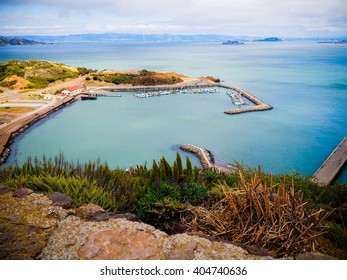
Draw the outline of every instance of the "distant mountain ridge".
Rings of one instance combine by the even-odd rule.
[[[10,39],[20,45],[26,44],[25,42],[29,42],[28,44],[37,44],[61,42],[122,42],[167,42],[224,42],[228,41],[251,42],[275,42],[282,41],[305,40],[346,40],[347,37],[325,38],[320,37],[300,38],[284,37],[280,38],[276,37],[272,37],[246,36],[242,35],[238,36],[218,34],[171,34],[167,33],[157,34],[122,33],[87,33],[85,34],[57,35],[24,35],[18,36],[23,38],[15,38],[16,36],[7,36],[9,37],[0,36],[0,46],[1,44],[1,39],[5,41]]]
[[[32,40],[25,39],[20,37],[11,38],[13,37],[6,37],[0,36],[0,46],[15,45],[35,45],[44,44],[46,43]]]
[[[163,33],[165,34],[150,34],[116,33],[103,33],[101,34],[78,34],[55,36],[44,36],[36,35],[24,36],[27,38],[33,40],[38,40],[48,42],[72,42],[111,41],[144,41],[167,42],[202,41],[223,41],[241,39],[247,40],[250,38],[247,36],[233,36],[214,34],[199,34],[193,35],[171,34]]]

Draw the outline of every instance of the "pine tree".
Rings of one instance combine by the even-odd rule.
[[[172,177],[172,169],[170,165],[163,156],[163,160],[164,162],[165,168],[167,179],[171,179]]]
[[[153,160],[151,174],[151,178],[154,183],[159,184],[159,169],[157,164],[155,160]]]
[[[193,170],[194,178],[195,182],[198,182],[200,171],[200,169],[196,166],[195,165]]]
[[[172,169],[173,173],[173,176],[172,177],[175,182],[179,182],[180,178],[180,176],[178,166],[176,161],[175,161]]]
[[[167,180],[166,167],[166,161],[164,157],[162,157],[160,161],[160,176],[161,182],[163,182]]]
[[[186,163],[187,177],[190,178],[192,177],[192,165],[189,157],[187,155],[186,157]]]
[[[179,177],[181,177],[183,174],[182,161],[179,153],[177,151],[176,156],[176,162],[178,170]]]

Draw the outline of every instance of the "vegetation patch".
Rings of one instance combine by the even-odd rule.
[[[342,259],[347,259],[346,235],[347,191],[346,186],[337,184],[323,188],[319,187],[307,177],[296,173],[275,176],[240,166],[239,170],[247,171],[227,175],[218,173],[213,169],[203,170],[192,166],[188,156],[183,162],[178,152],[172,165],[163,157],[158,161],[153,160],[152,167],[148,168],[146,164],[134,167],[129,170],[118,169],[110,169],[106,163],[94,162],[74,164],[65,160],[63,154],[52,159],[28,159],[24,165],[3,166],[0,170],[0,183],[16,188],[26,187],[43,192],[59,191],[71,197],[77,205],[89,203],[97,204],[109,211],[120,213],[135,213],[141,220],[169,233],[197,231],[229,241],[265,248],[272,255],[276,257],[290,256],[309,251],[321,252]]]
[[[59,63],[37,60],[30,60],[26,61],[16,60],[11,60],[11,61],[0,63],[0,85],[12,89],[39,89],[44,88],[57,81],[63,81],[67,79],[74,79],[81,75],[85,75],[96,71],[83,67],[75,68]]]
[[[35,109],[31,107],[0,107],[0,112],[11,113],[26,113],[31,111]]]
[[[123,72],[118,72],[114,73],[110,72],[102,72],[92,74],[92,78],[88,77],[85,79],[96,81],[117,84],[115,85],[122,84],[127,84],[135,86],[140,85],[145,86],[166,85],[170,85],[178,83],[183,81],[182,79],[183,75],[180,75],[176,73],[161,73],[152,71],[144,70],[140,70],[142,71],[125,73]]]
[[[316,210],[307,207],[303,200],[303,196],[301,192],[296,193],[294,187],[288,188],[282,184],[274,184],[269,185],[265,182],[263,182],[261,173],[253,173],[248,181],[240,170],[239,175],[240,179],[237,186],[231,187],[224,183],[219,185],[223,193],[223,198],[217,202],[206,207],[199,206],[195,207],[190,207],[184,223],[189,231],[201,231],[209,235],[218,236],[235,243],[240,243],[267,249],[272,256],[281,257],[290,255],[294,256],[303,251],[313,251],[318,245],[317,238],[325,233],[323,223],[329,213],[321,209]]]

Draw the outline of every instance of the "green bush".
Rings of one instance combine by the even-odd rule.
[[[65,178],[60,176],[40,175],[33,175],[31,176],[25,176],[6,180],[6,184],[14,188],[21,187],[25,187],[42,192],[61,192],[71,197],[77,206],[79,206],[90,203],[96,204],[110,211],[117,211],[117,204],[111,192],[108,192],[96,186],[96,184],[88,182],[87,180],[76,177]]]

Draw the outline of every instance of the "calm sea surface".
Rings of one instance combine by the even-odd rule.
[[[54,156],[62,152],[68,159],[84,161],[99,159],[107,162],[112,167],[126,167],[147,162],[150,166],[153,159],[158,160],[164,155],[170,161],[174,160],[178,144],[190,143],[212,150],[218,160],[231,163],[238,161],[250,166],[260,165],[267,171],[278,173],[296,171],[311,176],[347,133],[347,45],[307,42],[251,43],[238,46],[226,46],[217,42],[201,43],[178,43],[101,42],[97,43],[62,43],[38,46],[12,46],[0,48],[0,61],[15,59],[41,59],[61,62],[74,66],[83,66],[95,69],[140,69],[173,71],[196,77],[210,75],[218,77],[227,83],[245,89],[273,106],[274,110],[236,115],[224,115],[223,111],[232,107],[230,100],[224,93],[203,95],[175,95],[142,99],[136,98],[130,93],[123,93],[121,98],[100,98],[96,101],[79,101],[37,123],[17,139],[12,146],[13,151],[9,159],[10,164],[15,161],[22,162],[29,156]],[[347,182],[346,166],[339,177],[340,181]]]

